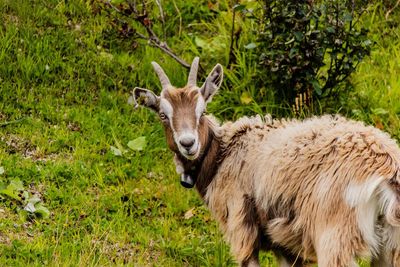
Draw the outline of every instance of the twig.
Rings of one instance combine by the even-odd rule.
[[[394,9],[400,4],[400,0],[398,0],[394,6],[394,7],[387,11],[387,13],[385,15],[385,19],[388,20],[388,18],[391,12],[393,12]]]
[[[161,0],[157,0],[155,1],[157,5],[159,8],[160,15],[162,24],[162,28],[164,40],[166,40],[166,34],[165,25],[165,21],[163,9],[161,4]]]
[[[179,38],[181,36],[182,28],[182,16],[180,11],[176,4],[175,0],[173,0],[173,3],[176,10],[178,14],[179,18],[179,29],[178,34]]]
[[[236,13],[235,9],[235,5],[233,2],[232,9],[233,12],[232,17],[232,23],[231,36],[231,40],[229,52],[229,55],[227,67],[228,69],[233,62],[235,58],[233,50],[234,48],[234,38],[235,20]]]

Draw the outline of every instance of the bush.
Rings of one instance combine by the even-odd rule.
[[[364,10],[362,5],[351,0],[343,1],[337,0],[307,1],[289,0],[285,1],[273,0],[265,0],[261,9],[261,16],[257,18],[259,26],[256,31],[258,38],[255,52],[259,58],[261,77],[265,86],[273,89],[278,102],[288,103],[297,113],[305,107],[313,112],[313,100],[336,97],[345,86],[341,86],[365,56],[369,55],[372,43],[368,38],[366,29],[357,23]]]

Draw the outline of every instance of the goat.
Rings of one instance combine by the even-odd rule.
[[[150,90],[135,87],[132,96],[136,106],[140,104],[157,112],[164,126],[168,146],[174,152],[177,169],[182,175],[181,183],[186,187],[195,187],[218,223],[240,266],[259,266],[258,254],[260,250],[271,250],[277,256],[281,266],[301,266],[316,262],[320,267],[357,266],[357,258],[370,259],[373,266],[400,266],[400,150],[396,142],[385,133],[371,126],[336,115],[315,117],[304,120],[275,120],[268,116],[243,117],[235,122],[228,122],[220,125],[213,116],[205,114],[205,108],[220,87],[223,79],[223,67],[217,63],[201,87],[197,87],[197,74],[199,58],[195,58],[191,67],[187,85],[182,88],[174,88],[159,64],[151,62],[161,82],[162,90],[159,97]]]

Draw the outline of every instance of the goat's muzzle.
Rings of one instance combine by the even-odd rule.
[[[184,173],[182,173],[181,176],[181,180],[180,182],[182,186],[189,189],[189,188],[193,188],[193,187],[195,183],[194,179],[188,174]]]

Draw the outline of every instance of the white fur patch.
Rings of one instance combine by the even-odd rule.
[[[355,207],[359,205],[359,204],[363,204],[367,203],[376,192],[378,187],[380,184],[384,179],[383,177],[373,175],[365,181],[360,183],[355,182],[351,182],[345,191],[345,195],[344,197],[347,203],[350,207]]]
[[[378,231],[376,227],[378,215],[380,211],[380,205],[378,196],[379,190],[379,186],[384,179],[382,176],[376,176],[374,175],[365,181],[360,183],[352,182],[350,183],[345,192],[345,199],[348,205],[355,208],[358,222],[358,226],[362,234],[363,238],[369,246],[371,253],[375,256],[379,253],[380,239],[376,232]]]
[[[396,194],[391,190],[387,184],[383,184],[380,188],[380,195],[381,213],[386,214],[388,210],[393,205],[396,200]]]
[[[182,162],[178,159],[177,155],[174,156],[174,161],[176,168],[177,175],[178,173],[179,175],[185,172],[184,171],[184,170]]]
[[[160,103],[160,111],[164,112],[167,117],[171,120],[172,120],[173,112],[173,108],[169,101],[164,98],[161,98]]]
[[[390,187],[387,183],[386,183],[381,186],[380,203],[381,213],[384,214],[386,219],[387,223],[396,228],[400,228],[400,225],[398,215],[397,215],[399,208],[400,203],[397,195]],[[400,239],[399,242],[400,244]]]
[[[201,95],[200,93],[199,95],[196,106],[195,111],[197,122],[197,124],[201,116],[205,109],[205,103],[204,99]]]
[[[198,133],[195,131],[191,131],[187,129],[179,134],[179,137],[178,135],[174,133],[174,138],[176,138],[175,141],[178,146],[178,148],[182,155],[183,155],[190,160],[197,158],[200,150],[200,145],[198,139]],[[188,155],[188,151],[186,151],[186,149],[181,146],[179,141],[187,137],[192,138],[196,141],[195,142],[189,152],[194,154],[190,156]]]
[[[379,210],[379,206],[378,201],[376,196],[373,196],[367,203],[361,204],[357,208],[357,212],[358,226],[362,234],[364,239],[369,246],[374,257],[379,253],[380,239],[376,232],[378,227],[376,227]]]

